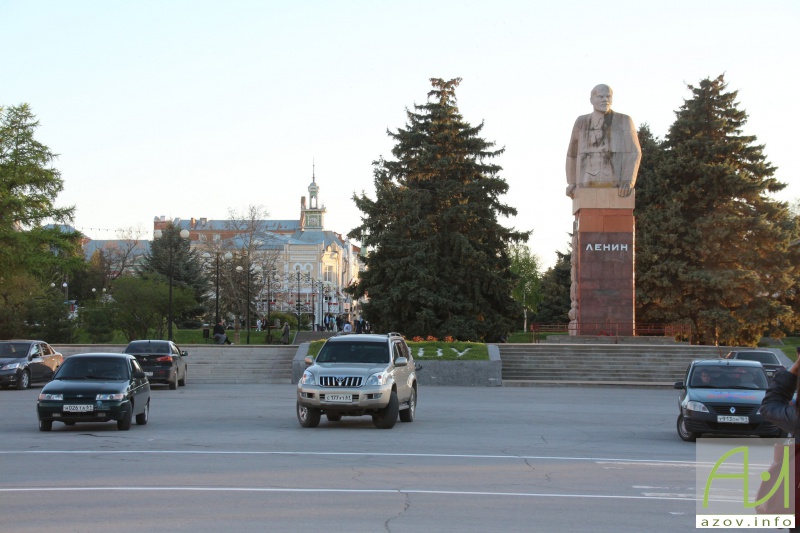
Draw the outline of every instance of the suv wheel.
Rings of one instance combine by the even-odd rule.
[[[399,405],[396,391],[392,391],[389,402],[385,408],[380,410],[380,413],[373,415],[373,422],[376,427],[380,429],[392,429],[396,423],[398,416]]]
[[[303,407],[298,401],[296,410],[298,420],[301,426],[305,428],[313,428],[318,426],[321,418],[321,411],[315,408]]]
[[[416,389],[412,387],[410,396],[408,402],[408,408],[400,411],[399,416],[401,422],[413,422],[415,417],[416,401],[417,394]]]

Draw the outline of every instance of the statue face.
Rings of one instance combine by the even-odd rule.
[[[599,112],[604,114],[611,110],[612,96],[610,89],[604,86],[598,86],[593,92],[590,99],[594,109]]]

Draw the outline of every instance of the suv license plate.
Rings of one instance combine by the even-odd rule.
[[[728,416],[718,415],[717,422],[722,423],[740,423],[745,424],[749,423],[749,417],[745,416]]]
[[[88,404],[68,404],[63,406],[63,412],[90,412],[94,411],[94,405]]]
[[[345,402],[347,403],[352,402],[352,394],[326,394],[325,399],[328,402]]]

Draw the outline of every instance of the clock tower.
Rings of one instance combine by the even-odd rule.
[[[324,215],[326,211],[325,207],[319,205],[319,186],[316,184],[314,171],[312,169],[312,183],[308,186],[309,196],[309,202],[307,206],[302,207],[301,219],[303,222],[302,230],[307,230],[311,231],[315,230],[320,231],[324,229]]]

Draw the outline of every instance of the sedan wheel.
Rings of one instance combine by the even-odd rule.
[[[136,421],[137,425],[146,425],[149,419],[149,405],[150,401],[148,400],[145,406],[143,413],[136,415]]]
[[[178,380],[178,385],[181,386],[186,386],[186,382],[188,371],[189,370],[185,370],[184,372],[183,379]]]
[[[677,430],[679,435],[682,440],[689,442],[695,442],[699,434],[689,431],[686,427],[683,415],[681,413],[677,420]]]
[[[168,384],[170,390],[176,390],[178,385],[177,375],[177,373],[174,381],[169,381]]]
[[[27,370],[23,370],[18,377],[17,384],[17,390],[23,390],[29,388],[30,384],[30,375]]]
[[[51,431],[52,427],[52,421],[39,420],[39,430],[44,432],[48,432]]]
[[[131,405],[123,416],[123,418],[117,421],[118,430],[126,431],[130,429],[132,420],[132,407]]]

